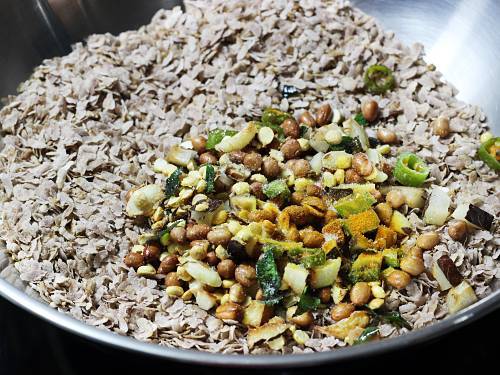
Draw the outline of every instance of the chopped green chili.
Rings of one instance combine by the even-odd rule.
[[[234,136],[238,132],[233,130],[215,129],[217,130],[210,131],[208,135],[206,146],[206,149],[211,150],[209,149],[214,149],[217,144],[220,143],[225,136]]]
[[[160,236],[159,240],[160,240],[161,245],[166,246],[168,245],[170,237],[170,232],[166,231],[164,231]]]
[[[369,92],[375,94],[383,94],[387,91],[393,89],[395,85],[395,80],[391,70],[387,67],[383,65],[372,65],[367,69],[365,73],[364,78],[365,89]]]
[[[480,159],[491,168],[496,171],[500,171],[500,137],[494,137],[482,144],[479,149],[477,154]]]
[[[178,168],[166,179],[165,188],[165,195],[167,199],[175,195],[180,185],[180,177],[182,173],[182,169]]]
[[[429,169],[425,162],[421,158],[416,155],[412,153],[407,152],[400,155],[397,160],[394,170],[393,174],[397,181],[406,186],[419,187],[423,184],[427,177],[429,173]]]

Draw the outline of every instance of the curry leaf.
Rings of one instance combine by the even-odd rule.
[[[413,329],[409,322],[404,319],[399,312],[395,311],[380,313],[376,312],[372,310],[368,310],[368,312],[372,317],[372,324],[377,324],[380,322],[388,323],[398,328],[406,328],[410,330]]]
[[[311,295],[307,294],[307,290],[305,290],[301,296],[299,301],[298,304],[298,309],[297,314],[301,314],[307,311],[313,311],[317,309],[319,307],[320,303],[320,299]]]
[[[375,338],[378,334],[379,332],[379,328],[377,327],[369,326],[371,327],[366,327],[358,338],[354,341],[354,345],[356,345],[370,341]]]
[[[175,195],[180,185],[180,177],[182,173],[182,169],[178,168],[167,178],[165,185],[165,194],[167,199]]]
[[[207,164],[206,167],[206,184],[207,182],[206,191],[208,193],[212,193],[215,189],[214,185],[215,177],[215,171],[214,167],[210,164]]]
[[[406,328],[410,330],[412,329],[412,326],[401,316],[399,312],[395,311],[390,312],[386,313],[380,315],[381,320],[387,323],[389,323],[396,327],[401,328]]]
[[[274,257],[273,250],[269,251],[265,251],[256,264],[256,273],[258,282],[264,296],[264,302],[271,304],[278,304],[282,297],[279,294],[279,289],[281,285],[281,280]]]
[[[361,144],[358,138],[356,137],[353,138],[349,136],[343,136],[341,142],[338,144],[334,145],[330,145],[330,151],[345,151],[348,153],[353,154],[364,151],[363,150]]]

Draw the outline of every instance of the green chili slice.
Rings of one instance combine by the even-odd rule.
[[[168,245],[170,237],[170,232],[168,231],[164,231],[160,236],[160,241],[161,245],[166,246]]]
[[[482,144],[479,149],[477,154],[480,159],[491,168],[496,171],[500,171],[500,137],[494,137]]]
[[[427,177],[429,173],[429,169],[425,162],[421,158],[414,154],[409,152],[407,152],[400,155],[397,160],[394,170],[393,174],[397,181],[406,186],[419,187],[423,184]]]
[[[393,89],[395,85],[395,80],[391,70],[387,67],[383,65],[372,65],[367,69],[365,73],[364,78],[365,89],[369,92],[375,94],[383,94],[387,91]]]

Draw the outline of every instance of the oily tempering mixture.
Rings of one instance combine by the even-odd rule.
[[[163,345],[227,353],[297,353],[323,350],[401,334],[434,323],[490,294],[492,283],[500,277],[498,241],[498,139],[490,134],[480,109],[455,100],[455,89],[441,80],[441,75],[422,60],[422,46],[403,47],[391,34],[382,32],[375,21],[342,1],[273,1],[252,2],[189,1],[185,10],[159,11],[148,26],[118,35],[92,35],[85,44],[77,44],[70,55],[45,61],[0,112],[4,146],[0,154],[0,233],[4,252],[13,260],[1,275],[16,273],[50,305],[89,324]]]

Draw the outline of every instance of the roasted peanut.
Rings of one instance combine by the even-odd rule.
[[[365,153],[357,153],[353,156],[352,163],[352,167],[359,175],[363,176],[367,176],[371,174],[373,170],[373,168],[372,164]]]
[[[282,130],[283,128],[283,132],[286,137],[297,138],[299,138],[300,134],[300,127],[296,120],[292,118],[287,118],[281,125]]]
[[[312,184],[313,185],[308,185],[306,188],[306,193],[308,196],[312,196],[321,197],[323,193],[323,191],[320,186]]]
[[[164,283],[166,287],[173,286],[181,286],[181,281],[180,281],[176,272],[171,272],[167,274],[165,278]]]
[[[262,161],[262,156],[256,152],[250,152],[245,155],[243,162],[244,166],[251,170],[251,171],[256,172],[260,170],[263,160]]]
[[[397,209],[402,206],[405,202],[405,198],[403,194],[400,191],[396,190],[391,190],[386,196],[386,201],[392,208]]]
[[[276,213],[273,212],[268,210],[256,210],[251,212],[250,212],[248,217],[248,221],[255,222],[260,222],[264,220],[268,220],[272,222],[276,219]]]
[[[236,151],[234,151],[228,154],[229,156],[230,161],[234,162],[232,163],[242,164],[246,155],[246,153],[240,150]]]
[[[443,138],[447,137],[450,133],[450,123],[448,118],[440,116],[434,121],[432,125],[433,127],[433,133],[441,138]]]
[[[228,243],[232,236],[230,231],[227,229],[223,227],[219,228],[215,228],[208,232],[207,237],[208,241],[212,244],[216,245],[220,245],[224,246]]]
[[[308,161],[304,159],[294,159],[292,160],[291,160],[287,163],[294,174],[295,177],[304,177],[308,175],[311,169],[310,165]]]
[[[209,246],[209,242],[206,240],[195,240],[190,243],[191,249],[189,250],[189,254],[193,259],[200,260],[204,260],[207,254]]]
[[[298,242],[300,239],[300,235],[298,230],[295,226],[291,226],[286,233],[286,239],[289,241]]]
[[[295,205],[300,205],[305,196],[303,192],[296,192],[296,191],[292,193],[291,198],[291,202]]]
[[[161,262],[159,267],[157,271],[160,274],[165,274],[165,275],[175,270],[178,263],[178,257],[175,255],[170,255],[161,261]]]
[[[391,175],[393,172],[393,168],[390,164],[386,162],[382,162],[380,166],[380,170],[385,173],[389,175]]]
[[[170,232],[170,238],[173,242],[181,244],[185,242],[186,242],[187,238],[186,237],[186,229],[183,227],[174,227]]]
[[[288,160],[296,158],[300,155],[301,151],[301,148],[299,142],[295,139],[292,138],[288,138],[283,144],[280,149],[285,159]]]
[[[371,289],[367,282],[357,282],[352,288],[350,292],[350,296],[351,302],[355,305],[360,306],[365,304],[369,301],[371,294]]]
[[[384,224],[389,225],[390,222],[392,217],[393,211],[392,207],[388,203],[384,202],[380,203],[375,206],[375,210],[377,214],[380,219]]]
[[[216,317],[222,320],[226,320],[241,321],[243,317],[243,308],[239,304],[232,302],[227,302],[217,307],[216,312]]]
[[[191,137],[191,142],[194,150],[199,154],[201,154],[205,152],[206,150],[206,145],[207,141],[205,137],[201,136],[197,135],[199,136],[195,136]]]
[[[304,111],[299,117],[297,120],[297,121],[299,125],[303,124],[310,127],[315,127],[316,125],[316,121],[315,119],[310,112],[306,111]]]
[[[268,178],[271,179],[278,177],[281,172],[281,169],[278,162],[273,158],[269,157],[265,157],[263,161],[262,170],[263,174]]]
[[[142,254],[134,252],[130,252],[130,253],[126,255],[124,259],[124,263],[129,267],[136,269],[144,264],[144,257]]]
[[[369,122],[372,122],[377,118],[378,114],[378,104],[375,100],[370,100],[363,103],[361,108],[363,117]]]
[[[219,262],[217,266],[217,270],[220,276],[224,279],[230,279],[234,278],[236,265],[233,260],[229,259],[224,259]]]
[[[363,177],[360,175],[359,175],[357,171],[352,168],[348,168],[350,169],[345,170],[345,177],[344,179],[345,183],[349,184],[350,183],[362,183],[365,181]]]
[[[394,270],[388,275],[386,279],[388,283],[388,284],[397,289],[401,289],[406,287],[411,281],[411,277],[407,272],[399,270]]]
[[[355,308],[355,306],[351,303],[340,303],[331,308],[331,318],[336,321],[339,321],[343,319],[347,318],[354,312]]]
[[[302,328],[305,328],[310,326],[313,322],[313,316],[311,312],[307,311],[299,315],[295,316],[294,315],[291,319],[292,323]]]
[[[250,184],[250,190],[251,194],[255,196],[258,199],[264,200],[266,198],[263,192],[263,184],[259,182],[252,182],[254,183]]]
[[[202,164],[216,164],[218,161],[217,157],[212,153],[210,152],[203,152],[199,157],[199,163]]]
[[[422,256],[418,256],[410,255],[411,256],[406,256],[402,258],[400,262],[400,266],[401,270],[402,270],[413,276],[417,276],[423,272],[425,268],[424,263]]]
[[[385,129],[378,129],[376,135],[377,135],[377,139],[382,143],[387,144],[394,144],[398,142],[398,139],[396,133],[392,131]]]
[[[215,266],[219,263],[219,259],[216,254],[215,251],[210,251],[209,253],[208,251],[206,258],[206,262],[211,266]]]
[[[143,252],[144,260],[145,263],[149,263],[154,262],[159,260],[159,258],[161,251],[159,246],[154,244],[148,244],[144,250]]]
[[[457,220],[450,223],[448,227],[448,233],[451,238],[456,241],[460,241],[464,240],[467,233],[467,226],[465,222],[461,220]]]
[[[246,287],[249,287],[255,284],[256,280],[256,272],[254,267],[249,265],[241,264],[236,267],[234,274],[236,281],[240,283],[242,285]]]
[[[324,243],[324,239],[323,235],[319,232],[318,231],[305,229],[299,232],[300,233],[300,237],[305,247],[314,248],[322,247],[320,246]]]
[[[210,226],[206,224],[195,224],[187,227],[186,233],[186,237],[189,241],[206,239],[207,235],[210,230]]]
[[[244,302],[246,298],[246,294],[244,289],[242,285],[237,283],[231,286],[229,291],[230,297],[230,301],[233,302],[238,303],[242,303]]]
[[[433,231],[422,234],[417,238],[416,245],[422,249],[426,250],[430,250],[434,248],[440,241],[440,237],[438,233],[437,233]]]
[[[305,208],[301,206],[295,205],[291,205],[286,207],[283,211],[285,213],[289,215],[289,217],[290,221],[300,226],[305,224],[309,221],[310,217]]]
[[[316,122],[318,126],[328,125],[331,121],[333,116],[333,112],[331,107],[328,103],[324,103],[324,104],[320,106],[316,114]]]
[[[338,217],[336,212],[332,210],[327,210],[325,214],[324,221],[326,223],[328,223],[333,220],[337,218]]]

